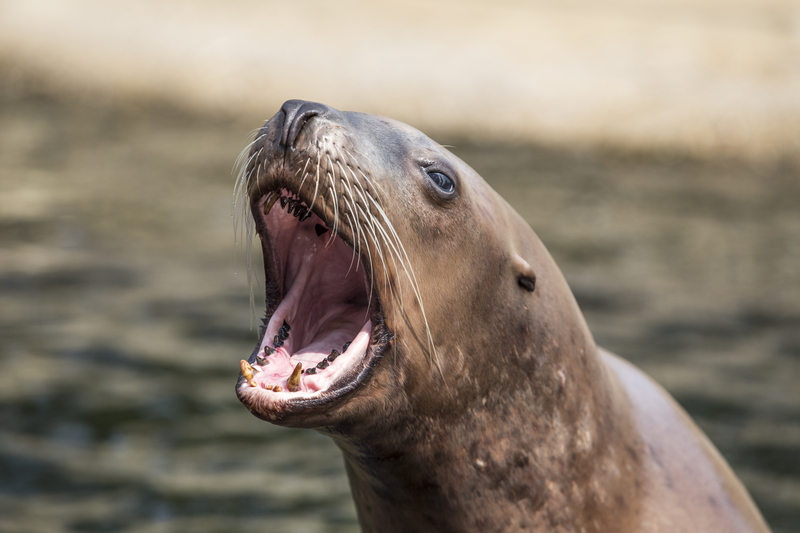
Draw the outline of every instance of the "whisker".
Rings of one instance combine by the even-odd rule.
[[[303,185],[308,175],[306,171],[310,162],[310,158],[306,156],[306,162],[302,169],[303,173],[303,177],[301,181],[300,185],[297,190],[302,190]]]
[[[391,288],[391,284],[390,279],[386,271],[386,263],[383,256],[378,238],[374,228],[379,226],[373,216],[371,211],[362,209],[356,200],[355,205],[361,211],[364,216],[366,224],[367,222],[372,230],[374,244],[379,254],[380,254],[384,272],[384,280],[385,288],[388,283],[392,296],[394,296],[394,292]],[[355,191],[361,198],[365,206],[369,205],[365,198],[363,189],[361,184],[359,181],[355,181]],[[400,292],[400,304],[402,308],[404,305],[402,299],[402,292]]]
[[[313,210],[314,205],[316,201],[319,186],[320,176],[319,174],[320,170],[320,156],[318,152],[317,156],[316,171],[316,175],[314,195],[309,210]]]
[[[328,172],[326,173],[331,183],[331,189],[332,199],[334,207],[334,221],[333,234],[337,233],[338,223],[338,201],[336,192],[335,175],[335,167],[332,165],[329,154],[327,157],[328,163]]]
[[[344,277],[348,276],[352,268],[356,255],[355,246],[353,246],[353,252],[351,256],[351,260],[349,265],[348,270]],[[355,228],[355,225],[349,213],[345,213],[345,217],[348,219],[351,228]],[[355,235],[355,229],[351,232]]]
[[[256,137],[250,142],[245,146],[237,157],[233,165],[232,173],[235,173],[241,162],[246,156],[245,154],[248,154],[252,146],[267,134],[263,133]],[[252,131],[245,136],[245,140],[246,139],[258,132],[261,129],[259,128]]]
[[[349,179],[345,173],[344,178],[344,186],[345,188],[343,192],[342,197],[353,216],[357,214],[353,207],[352,196],[352,191]],[[354,256],[355,258],[357,243],[360,242],[356,238],[356,234],[358,230],[358,227],[349,216],[351,232],[354,240],[353,251],[353,258],[352,257],[350,266],[351,268]],[[356,262],[356,271],[358,271],[358,262]],[[349,191],[349,196],[345,195],[344,193]],[[350,271],[350,268],[348,268],[348,275]],[[360,253],[360,245],[359,248],[359,255]]]
[[[429,346],[433,353],[433,357],[438,368],[442,372],[439,359],[425,311],[417,280],[406,251],[401,240],[397,234],[392,223],[381,206],[371,195],[367,194],[378,212],[382,217],[395,242],[402,252],[404,260],[401,264],[411,284],[420,306],[420,310],[422,314],[427,334]],[[393,249],[395,244],[392,244]]]
[[[356,207],[362,214],[366,222],[368,222],[368,229],[372,235],[375,250],[378,254],[382,264],[383,268],[384,275],[384,279],[388,279],[387,264],[384,257],[383,252],[379,244],[379,240],[375,232],[374,226],[368,215],[366,215],[360,205],[356,203]]]

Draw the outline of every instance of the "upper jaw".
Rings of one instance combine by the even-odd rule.
[[[284,171],[258,183],[259,195],[250,197],[256,230],[261,240],[265,266],[267,315],[259,341],[248,361],[242,361],[242,374],[237,384],[237,396],[256,416],[273,421],[295,419],[299,416],[333,408],[367,379],[387,348],[392,336],[386,325],[379,291],[367,266],[368,262],[353,247],[354,228],[336,217],[337,213],[323,196],[314,196],[309,183]]]

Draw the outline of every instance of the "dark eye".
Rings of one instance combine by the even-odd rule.
[[[436,184],[438,188],[447,193],[452,193],[455,188],[454,182],[446,175],[440,172],[428,172],[429,178]]]

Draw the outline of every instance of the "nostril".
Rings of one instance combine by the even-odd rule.
[[[287,147],[293,147],[300,132],[309,119],[325,112],[327,108],[322,104],[300,100],[290,100],[285,102],[281,109],[285,115],[284,123],[281,135],[280,145]]]

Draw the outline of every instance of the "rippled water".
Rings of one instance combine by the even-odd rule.
[[[0,531],[233,531],[354,532],[358,529],[341,460],[333,444],[315,432],[280,429],[252,418],[233,395],[239,359],[249,354],[256,339],[241,249],[235,259],[231,215],[231,166],[249,130],[260,125],[185,116],[166,109],[117,109],[16,94],[3,86],[0,113]],[[449,144],[521,212],[543,239],[568,277],[598,342],[635,362],[666,386],[703,427],[747,485],[776,532],[800,531],[800,177],[790,163],[764,165],[584,151],[568,152],[542,148],[489,146],[439,139]]]

